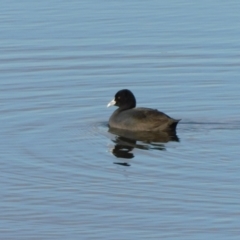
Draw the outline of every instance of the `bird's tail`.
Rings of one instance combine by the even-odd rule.
[[[176,131],[177,124],[180,123],[178,122],[182,120],[180,119],[176,120],[174,120],[171,124],[170,126],[171,130]]]

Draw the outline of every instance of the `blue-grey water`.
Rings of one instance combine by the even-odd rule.
[[[0,239],[192,239],[239,239],[240,235],[240,42],[240,1],[198,1],[182,0],[160,1],[156,0],[146,1],[45,1],[1,1],[0,16],[0,169]],[[124,142],[123,148],[117,149],[120,139],[108,131],[107,122],[115,108],[106,108],[107,103],[112,100],[116,92],[123,88],[132,89],[137,99],[138,106],[156,108],[181,121],[177,130],[179,142],[174,141],[159,143],[139,141],[135,144]]]

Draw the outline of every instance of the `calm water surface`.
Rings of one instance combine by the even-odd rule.
[[[240,57],[239,2],[202,1],[197,3],[188,0],[161,2],[152,0],[148,2],[130,1],[113,2],[105,1],[72,1],[64,3],[55,0],[35,2],[25,0],[20,2],[14,0],[1,3],[0,53],[0,136],[0,159],[1,171],[0,178],[0,200],[0,239],[240,239],[240,162],[239,158],[240,132]],[[114,109],[105,107],[119,89],[128,88],[134,92],[139,106],[157,108],[175,118],[181,118],[177,133],[179,141],[156,143],[128,141],[108,132],[107,122]]]

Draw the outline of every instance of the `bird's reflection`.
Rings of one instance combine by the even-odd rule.
[[[135,148],[146,150],[153,149],[161,150],[165,150],[166,149],[164,143],[171,141],[179,142],[179,138],[177,137],[176,132],[159,132],[155,133],[151,132],[132,132],[127,130],[123,130],[119,129],[109,128],[110,133],[115,135],[115,139],[113,141],[115,144],[114,148],[112,149],[112,153],[118,158],[130,159],[134,157],[132,150]],[[127,163],[115,163],[122,165],[126,166],[126,164]],[[130,165],[128,164],[127,164],[128,167]]]

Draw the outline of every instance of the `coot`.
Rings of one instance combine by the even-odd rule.
[[[136,108],[136,100],[132,92],[128,89],[124,89],[117,92],[114,99],[106,106],[108,107],[115,105],[119,108],[115,110],[110,118],[108,123],[110,128],[114,128],[127,130],[134,131],[149,131],[153,132],[162,131],[166,131],[175,132],[177,124],[181,120],[176,120],[161,112],[156,109],[146,108]]]

